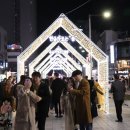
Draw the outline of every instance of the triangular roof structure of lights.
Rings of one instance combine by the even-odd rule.
[[[61,14],[42,34],[33,42],[17,57],[17,78],[19,82],[20,76],[20,75],[24,74],[24,63],[34,52],[36,50],[52,35],[57,29],[61,27],[62,28],[71,36],[76,38],[75,39],[87,52],[91,53],[91,55],[98,63],[98,81],[104,84],[108,83],[108,56],[97,46],[82,32],[79,28],[70,21],[66,15],[62,14]]]
[[[41,73],[45,71],[50,69],[50,67],[54,66],[52,67],[54,67],[59,64],[59,65],[63,65],[65,69],[66,68],[69,72],[71,72],[75,71],[70,68],[71,67],[65,66],[67,65],[63,62],[60,62],[60,60],[56,60],[52,63],[54,64],[50,64],[47,68],[44,68],[46,69],[41,72]]]
[[[45,78],[46,78],[47,75],[50,71],[51,70],[55,71],[56,70],[55,67],[56,64],[59,68],[63,68],[62,69],[66,74],[67,77],[70,77],[72,75],[72,71],[69,70],[64,67],[66,66],[64,66],[60,63],[56,63],[52,65],[51,64],[50,68],[49,68],[45,70],[44,69],[44,73],[41,73],[44,79]]]
[[[65,71],[63,72],[66,72],[67,76],[71,76],[71,75],[73,71],[74,70],[72,70],[69,68],[63,63],[61,63],[61,62],[56,60],[55,62],[54,60],[54,63],[49,65],[44,71],[43,69],[44,73],[40,72],[42,73],[42,76],[43,74],[45,78],[48,72],[49,74],[49,71],[55,68],[55,66],[63,67],[61,68]]]
[[[42,67],[39,71],[39,72],[43,72],[43,70],[47,68],[49,64],[53,64],[54,60],[58,60],[63,63],[68,67],[73,70],[73,71],[77,69],[78,68],[76,68],[69,63],[66,58],[64,58],[61,54],[57,54],[55,55]]]
[[[66,74],[67,77],[70,77],[72,75],[72,71],[69,70],[64,67],[66,66],[64,66],[60,63],[56,65],[62,67],[62,69]],[[55,70],[55,64],[51,65],[49,69],[44,70],[44,73],[41,73],[44,75],[44,79],[45,78],[47,74],[48,74],[50,70]]]
[[[51,54],[39,64],[40,65],[35,68],[34,69],[34,70],[39,71],[47,62],[53,55],[57,55],[55,54]],[[67,55],[64,55],[68,60],[69,61],[73,64],[76,69],[82,70],[82,68],[76,61],[75,63],[75,59],[74,61],[70,56],[66,54]],[[40,67],[39,68],[39,66],[40,66]]]
[[[63,28],[70,36],[74,37],[77,42],[88,52],[89,52],[94,59],[98,62],[98,80],[99,84],[100,84],[106,88],[106,84],[108,84],[108,56],[97,46],[82,32],[79,28],[70,21],[66,15],[62,14],[61,14],[41,35],[25,49],[17,58],[17,81],[21,80],[20,79],[20,76],[24,74],[24,65],[26,60],[42,45],[58,28]],[[107,112],[108,111],[107,108],[109,108],[107,104],[109,102],[106,102],[104,110]],[[106,92],[108,93],[108,89]],[[75,53],[74,55],[76,56]],[[108,98],[107,96],[106,99]]]
[[[45,70],[43,69],[49,68],[49,65],[53,65],[55,61],[56,62],[63,64],[66,68],[71,70],[74,71],[75,69],[68,61],[67,63],[67,59],[63,58],[62,56],[57,54],[54,58],[55,59],[50,60],[47,65],[47,66],[44,67],[43,65],[43,68],[42,68],[38,71],[43,72]]]
[[[58,44],[59,42],[59,41],[56,42],[53,42],[44,50],[29,64],[29,75],[31,75],[32,71],[33,73],[34,68],[41,60],[47,53],[51,51],[52,47],[53,49],[57,42]],[[60,41],[61,44],[73,54],[82,64],[86,64],[86,59],[78,52],[67,42]]]
[[[69,53],[65,52],[68,50],[64,50],[59,46],[57,47],[56,48],[56,49],[51,51],[49,56],[46,58],[37,66],[36,67],[34,70],[39,71],[40,69],[40,67],[41,69],[43,65],[44,66],[47,61],[52,57],[53,57],[54,54],[55,56],[58,50],[58,54],[61,53],[59,54],[64,54],[64,55],[67,59],[68,61],[74,65],[74,67],[80,70],[82,70],[82,69],[81,65],[80,65],[67,54]]]
[[[69,22],[71,21],[63,14],[61,14],[50,26],[50,27],[45,30],[34,42],[31,42],[33,43],[29,45],[17,58],[17,67],[18,65],[17,70],[17,78],[19,82],[20,76],[20,75],[24,74],[24,63],[34,52],[35,51],[51,36],[58,28],[63,27],[62,25],[64,20],[66,21],[66,17],[67,19],[68,23]]]
[[[67,66],[63,63],[58,60],[55,60],[54,63],[49,65],[46,69],[41,72],[41,73],[46,72],[47,69],[49,71],[57,66],[60,66],[58,67],[62,66],[66,71],[67,69],[67,71],[72,73],[74,71],[72,69]]]
[[[61,60],[64,64],[65,65],[69,68],[73,70],[73,71],[77,69],[68,62],[66,61],[68,60],[64,59],[61,55],[56,55],[56,57],[53,57],[55,58],[51,61],[52,60],[48,61],[48,63],[39,70],[39,72],[43,72],[45,68],[46,69],[47,68],[49,64],[53,64],[54,60],[57,60],[57,62],[60,58],[60,62]]]

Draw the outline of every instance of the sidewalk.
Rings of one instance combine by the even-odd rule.
[[[123,105],[123,121],[124,122],[120,123],[115,122],[116,118],[115,108],[111,94],[110,95],[111,98],[109,98],[110,106],[109,104],[110,108],[110,112],[111,113],[107,114],[101,111],[98,111],[99,115],[98,117],[94,118],[93,123],[93,130],[130,130],[130,100],[125,100],[125,101]],[[50,112],[49,117],[47,119],[46,126],[46,130],[65,130],[64,121],[64,117],[62,118],[55,118],[55,114]],[[13,128],[9,128],[11,129],[7,129],[10,130],[14,130]],[[126,93],[130,94],[130,90],[129,92]],[[0,130],[3,130],[1,127]]]
[[[110,108],[110,112],[111,113],[107,114],[101,111],[99,111],[99,116],[96,118],[94,118],[93,123],[93,130],[129,130],[130,128],[130,100],[125,100],[123,107],[123,121],[124,122],[120,123],[115,122],[116,118],[115,107],[113,101],[113,99],[111,98],[109,99],[110,105],[109,104]],[[51,114],[47,120],[46,126],[46,130],[65,130],[64,127],[64,117],[62,118],[58,118],[58,119],[54,117],[55,116]]]

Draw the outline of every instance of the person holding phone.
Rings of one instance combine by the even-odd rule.
[[[72,76],[74,79],[74,80],[79,82],[79,86],[78,84],[77,89],[74,89],[74,88],[70,86],[70,88],[68,88],[68,91],[72,94],[76,96],[75,99],[75,104],[76,108],[75,106],[76,112],[77,124],[79,124],[80,128],[80,130],[92,130],[92,119],[91,110],[90,95],[90,88],[88,80],[84,79],[82,75],[82,72],[79,70],[75,70],[74,72],[73,70]]]
[[[26,76],[24,83],[24,85],[18,85],[17,89],[18,101],[18,105],[16,115],[15,121],[14,130],[36,130],[35,115],[35,104],[41,100],[41,97],[37,96],[34,92],[30,91],[31,85],[32,87],[32,82],[31,78],[27,77]]]

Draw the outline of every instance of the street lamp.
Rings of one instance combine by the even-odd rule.
[[[91,40],[91,17],[94,16],[102,16],[107,19],[109,19],[111,16],[111,12],[109,11],[105,11],[105,13],[104,11],[102,15],[93,15],[89,14],[89,37]]]
[[[105,11],[105,13],[104,11],[102,15],[90,15],[89,13],[89,38],[91,41],[91,17],[94,16],[103,16],[103,18],[108,19],[111,17],[111,12],[109,11]],[[92,49],[94,48],[91,48],[90,55],[90,62],[91,74],[90,74],[92,78],[92,70],[93,66],[92,55]]]
[[[108,20],[111,16],[111,12],[110,11],[106,11],[104,12],[103,13],[103,17],[107,19],[108,17]]]

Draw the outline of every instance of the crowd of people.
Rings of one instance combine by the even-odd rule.
[[[90,79],[89,81],[87,76],[83,77],[81,70],[76,70],[72,73],[72,77],[66,77],[60,78],[58,73],[54,72],[54,76],[46,79],[42,79],[40,72],[33,72],[31,78],[25,75],[21,75],[20,80],[17,84],[12,76],[0,83],[0,106],[2,106],[3,102],[6,101],[10,102],[12,111],[16,111],[16,114],[14,126],[14,130],[36,130],[38,127],[38,130],[45,130],[46,119],[49,115],[49,111],[54,109],[55,113],[55,118],[61,118],[65,115],[65,130],[78,130],[77,125],[78,124],[80,130],[92,130],[93,125],[93,118],[97,117],[98,113],[97,109],[101,109],[104,104],[104,96],[105,90],[99,84],[97,80]],[[119,83],[121,82],[116,82],[119,76],[115,77],[116,81],[112,83],[111,91],[113,92],[116,109],[117,114],[118,122],[122,122],[123,120],[122,115],[121,117],[123,99],[125,91],[124,85]],[[118,85],[120,89],[120,93],[118,91]],[[122,94],[120,98],[119,94]]]

